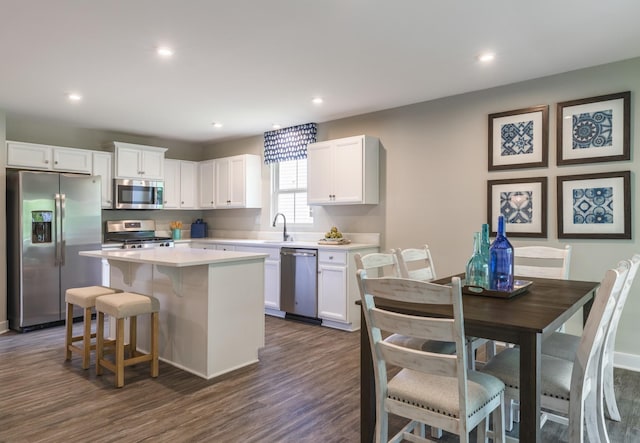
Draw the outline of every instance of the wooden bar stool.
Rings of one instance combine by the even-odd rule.
[[[103,367],[108,369],[115,373],[115,387],[124,387],[124,367],[136,364],[151,361],[151,377],[157,377],[159,372],[158,359],[158,343],[159,327],[158,322],[160,303],[155,297],[129,292],[99,296],[96,300],[97,321],[98,325],[96,343],[96,374],[101,376]],[[151,348],[148,354],[138,352],[136,347],[137,333],[137,315],[151,314]],[[104,359],[104,313],[116,319],[115,362]],[[124,330],[124,318],[130,318],[129,358],[125,359]]]
[[[122,291],[102,286],[90,286],[88,287],[69,288],[65,293],[66,311],[66,338],[65,342],[66,360],[71,360],[72,354],[74,352],[82,355],[82,365],[83,369],[88,369],[90,361],[90,351],[95,349],[95,344],[91,344],[91,338],[96,337],[96,334],[91,332],[91,319],[92,309],[95,305],[95,301],[98,296],[107,295]],[[84,310],[84,320],[83,335],[73,336],[73,315],[74,305],[81,306]],[[76,345],[73,343],[82,341],[82,346]]]

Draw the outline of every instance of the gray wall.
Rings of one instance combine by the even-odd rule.
[[[429,244],[434,255],[438,275],[443,276],[461,271],[472,251],[472,235],[486,219],[486,180],[497,179],[548,176],[548,238],[537,240],[511,239],[516,245],[541,244],[556,246],[567,243],[573,246],[571,278],[585,280],[600,280],[608,268],[640,251],[640,218],[634,215],[640,196],[636,190],[636,178],[640,169],[640,163],[637,159],[639,120],[636,115],[640,90],[640,58],[506,86],[320,124],[318,139],[323,140],[362,134],[379,137],[383,148],[381,167],[381,205],[358,207],[354,206],[316,208],[316,221],[312,230],[323,231],[333,224],[346,232],[382,232],[382,249]],[[556,167],[555,120],[555,103],[585,97],[632,90],[632,161]],[[557,240],[555,176],[620,170],[632,170],[633,240]],[[488,173],[487,168],[487,114],[523,108],[540,104],[550,104],[549,167]],[[637,340],[638,330],[636,317],[640,314],[640,283],[636,283],[622,317],[616,347],[617,351],[640,356]],[[214,158],[227,155],[232,151],[260,153],[262,135],[243,140],[207,146],[204,157]],[[252,229],[242,217],[242,212],[219,214],[225,211],[211,211],[207,221],[217,229]],[[271,230],[267,205],[262,214],[262,229]],[[268,185],[268,169],[264,168],[263,179]]]

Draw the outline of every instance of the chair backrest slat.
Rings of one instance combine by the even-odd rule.
[[[417,280],[428,281],[436,279],[436,273],[432,257],[428,245],[425,245],[424,248],[418,248],[396,249],[395,252],[396,257],[400,271],[400,276],[404,278],[409,278]]]
[[[455,355],[439,354],[419,351],[382,341],[379,345],[382,356],[386,363],[400,367],[428,373],[435,375],[450,377],[457,377],[458,365],[458,360]]]
[[[446,342],[453,342],[455,339],[455,325],[453,319],[447,318],[420,317],[387,311],[382,309],[374,308],[370,312],[373,325],[384,331],[393,331],[401,335],[424,339],[436,340]]]
[[[373,253],[362,256],[357,252],[354,257],[356,264],[356,269],[363,269],[368,271],[368,277],[378,277],[389,276],[400,277],[400,271],[396,257],[392,250],[390,253]]]
[[[571,245],[567,245],[563,248],[556,248],[544,246],[536,246],[514,247],[514,254],[515,261],[514,265],[514,272],[516,276],[546,278],[565,279],[569,278],[571,251]]]

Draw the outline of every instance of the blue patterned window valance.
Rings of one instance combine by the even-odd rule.
[[[299,125],[266,132],[264,134],[264,163],[267,164],[292,160],[305,159],[307,156],[307,145],[316,141],[317,127],[317,123],[306,123],[308,124]]]

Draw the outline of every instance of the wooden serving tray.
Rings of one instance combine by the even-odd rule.
[[[339,238],[341,239],[322,239],[318,240],[318,244],[325,245],[339,245],[348,244],[352,242],[348,239],[344,238]]]
[[[464,285],[462,289],[462,294],[484,296],[502,298],[510,298],[523,293],[527,292],[529,288],[533,282],[524,280],[514,280],[514,288],[511,292],[502,291],[498,291],[486,289],[481,287]]]

